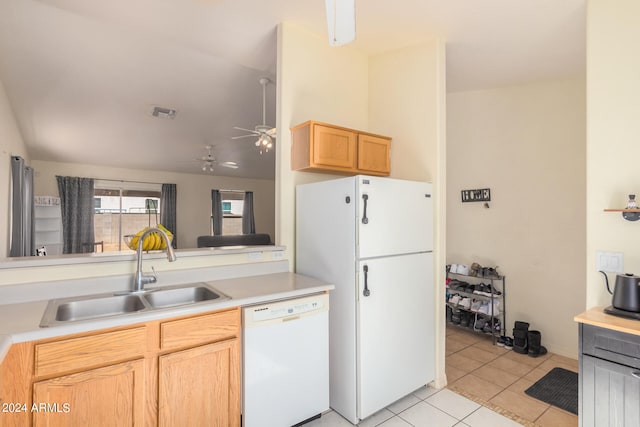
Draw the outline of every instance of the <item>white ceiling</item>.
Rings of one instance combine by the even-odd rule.
[[[233,126],[251,128],[262,122],[260,77],[266,76],[275,82],[276,62],[276,27],[279,22],[290,21],[324,37],[326,30],[323,0],[0,0],[0,75],[33,159],[200,173],[199,163],[191,160],[206,154],[205,145],[212,144],[218,161],[236,161],[241,166],[237,170],[217,168],[214,174],[258,178],[274,178],[274,153],[259,155],[253,146],[253,139],[230,140],[243,132],[233,130]],[[480,89],[585,72],[585,0],[356,0],[357,40],[348,47],[374,54],[426,41],[437,35],[447,40],[447,82],[449,91]],[[275,125],[275,85],[267,86],[267,124]],[[156,119],[150,113],[154,104],[179,110],[176,119]]]

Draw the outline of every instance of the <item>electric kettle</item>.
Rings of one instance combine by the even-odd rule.
[[[612,306],[615,308],[631,312],[640,312],[640,277],[629,273],[622,275],[617,275],[613,293]]]

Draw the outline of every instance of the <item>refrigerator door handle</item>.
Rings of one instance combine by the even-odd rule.
[[[368,224],[367,211],[367,207],[368,195],[363,193],[362,198],[364,201],[364,205],[362,221],[363,224]]]
[[[368,288],[368,266],[366,265],[363,266],[364,278],[364,285],[363,296],[366,297],[370,296],[370,291]]]

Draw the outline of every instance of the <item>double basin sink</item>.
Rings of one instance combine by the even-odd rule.
[[[92,320],[107,317],[118,316],[180,306],[191,305],[206,302],[221,302],[230,298],[204,283],[195,283],[185,285],[148,289],[139,293],[131,293],[103,294],[50,300],[46,308],[40,324],[41,327],[45,327],[63,324],[70,322]]]

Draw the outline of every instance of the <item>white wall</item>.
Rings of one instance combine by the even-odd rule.
[[[640,194],[639,164],[640,148],[640,58],[638,54],[638,42],[640,34],[637,18],[640,14],[640,3],[636,0],[589,0],[587,12],[587,117],[587,253],[586,270],[587,286],[586,303],[587,307],[611,305],[611,297],[606,290],[602,276],[596,272],[595,255],[596,250],[624,252],[624,271],[640,274],[640,252],[638,248],[640,223],[625,221],[619,213],[604,213],[604,208],[625,208],[628,194]],[[615,280],[615,275],[610,275],[611,281]]]
[[[484,266],[499,267],[499,271],[506,276],[507,298],[507,316],[506,333],[510,335],[515,320],[526,321],[542,332],[543,343],[550,351],[572,357],[577,357],[578,333],[573,317],[585,310],[585,206],[586,122],[585,77],[570,78],[480,91],[449,93],[447,100],[447,171],[447,262],[452,263],[479,263]],[[461,203],[460,190],[490,187],[492,200],[488,210],[481,203]]]
[[[273,240],[275,233],[275,184],[273,180],[248,179],[206,175],[115,168],[91,165],[37,161],[31,161],[35,171],[34,187],[36,195],[59,195],[55,175],[72,176],[163,183],[175,183],[177,187],[177,235],[179,248],[195,248],[197,236],[210,234],[211,190],[216,189],[254,191],[254,212],[256,224],[256,232],[270,234]]]
[[[277,128],[279,129],[276,154],[276,243],[287,247],[289,257],[292,261],[295,253],[295,186],[299,184],[328,179],[331,175],[292,171],[290,165],[291,155],[291,136],[289,130],[292,126],[308,120],[316,120],[361,130],[368,130],[368,59],[366,55],[349,47],[331,48],[326,40],[290,23],[282,23],[278,29]],[[295,268],[293,261],[290,268]]]
[[[0,230],[0,258],[7,257],[10,249],[10,217],[11,205],[10,201],[11,193],[11,177],[10,156],[22,156],[26,161],[29,166],[29,156],[21,135],[2,81],[0,81],[0,188]]]

